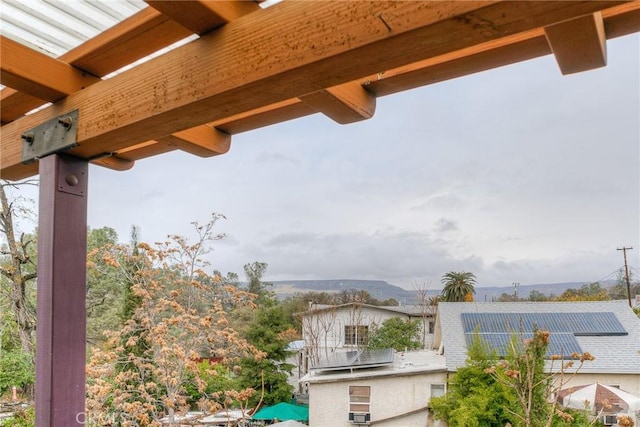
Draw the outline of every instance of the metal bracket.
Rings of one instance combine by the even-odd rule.
[[[77,128],[79,113],[78,109],[70,112],[48,121],[28,131],[24,132],[21,136],[23,140],[22,155],[22,163],[27,164],[47,155],[64,151],[77,146]]]
[[[70,156],[66,156],[66,160],[59,163],[59,167],[57,185],[57,190],[63,192],[84,197],[87,193],[88,182],[87,171],[87,162],[84,160],[75,158]]]

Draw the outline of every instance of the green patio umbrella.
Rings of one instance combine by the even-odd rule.
[[[280,421],[291,420],[304,421],[308,421],[309,417],[309,410],[307,406],[296,405],[284,402],[282,402],[271,406],[265,407],[261,409],[252,416],[252,419],[267,420],[272,420],[276,419]]]

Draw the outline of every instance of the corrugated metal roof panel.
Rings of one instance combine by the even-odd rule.
[[[0,14],[0,34],[53,57],[58,57],[68,51],[148,6],[141,0],[2,0]]]

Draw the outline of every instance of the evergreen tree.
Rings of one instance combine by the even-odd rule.
[[[264,392],[263,403],[269,405],[290,400],[294,389],[287,381],[288,377],[293,369],[293,365],[286,363],[288,343],[296,337],[296,332],[285,310],[279,306],[270,307],[260,307],[246,334],[246,338],[255,348],[267,354],[265,358],[257,360],[253,358],[244,358],[241,363],[242,370],[239,380],[241,387],[250,387],[259,391],[264,377]],[[256,404],[260,398],[259,392],[250,400],[250,404]]]

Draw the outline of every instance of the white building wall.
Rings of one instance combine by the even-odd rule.
[[[407,320],[411,319],[408,315],[370,307],[350,307],[341,307],[334,310],[329,309],[316,312],[312,315],[305,314],[303,318],[303,337],[306,348],[316,347],[324,350],[319,352],[329,354],[337,349],[344,348],[350,349],[358,346],[348,345],[345,342],[345,326],[367,326],[370,328],[373,324],[380,325],[385,321],[394,317],[399,317]],[[431,347],[433,334],[426,333],[426,349]]]
[[[423,426],[427,425],[428,412],[425,407],[430,397],[431,384],[444,384],[446,380],[446,372],[431,373],[400,376],[393,376],[324,383],[310,383],[309,390],[310,427],[354,427],[348,420],[349,408],[349,386],[371,386],[371,421],[382,420],[411,412],[424,407],[424,411],[405,417],[395,419],[374,424],[381,427],[396,426]]]

